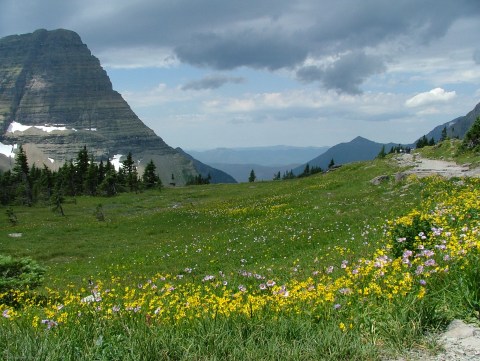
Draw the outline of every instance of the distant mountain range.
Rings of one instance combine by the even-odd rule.
[[[215,163],[211,163],[210,166],[223,171],[234,177],[237,182],[247,182],[250,174],[251,170],[254,170],[256,176],[256,180],[259,181],[263,180],[265,181],[273,179],[275,174],[280,172],[282,176],[285,171],[289,171],[298,166],[298,164],[285,165],[277,166],[266,166],[255,164],[237,164]]]
[[[282,166],[296,164],[301,164],[308,160],[325,152],[330,147],[299,147],[279,145],[277,146],[254,147],[234,148],[219,148],[202,151],[190,150],[186,150],[187,153],[202,162],[209,164],[233,164],[244,165],[253,164],[271,167]]]
[[[254,147],[232,148],[219,148],[201,151],[190,150],[186,152],[199,161],[207,164],[214,168],[229,174],[239,182],[246,182],[252,169],[253,169],[258,180],[271,180],[280,171],[282,175],[285,171],[289,171],[310,159],[324,153],[330,147],[300,147],[279,145],[277,146]],[[200,168],[196,166],[197,170]]]
[[[200,152],[190,151],[197,159],[201,159],[213,167],[220,169],[230,174],[239,182],[247,181],[249,173],[253,169],[257,175],[257,179],[266,180],[272,179],[274,175],[280,171],[282,175],[286,171],[292,170],[295,175],[301,174],[304,170],[306,165],[319,167],[326,169],[333,158],[335,165],[344,164],[357,161],[370,160],[375,158],[384,146],[387,153],[395,146],[400,145],[407,147],[415,147],[415,142],[411,144],[387,143],[378,143],[359,136],[349,142],[341,143],[330,148],[326,147],[311,147],[307,148],[280,146],[260,148],[216,149]],[[428,139],[433,137],[435,141],[440,141],[442,130],[446,128],[448,137],[455,137],[462,138],[480,114],[480,102],[474,109],[464,116],[459,117],[436,127],[426,135]],[[310,155],[309,160],[304,160]]]

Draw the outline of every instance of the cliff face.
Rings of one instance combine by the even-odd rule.
[[[126,155],[130,152],[139,163],[140,169],[153,158],[163,182],[168,184],[173,173],[177,183],[183,183],[188,177],[198,175],[191,160],[169,146],[140,120],[121,96],[112,89],[112,84],[97,58],[93,56],[87,47],[76,33],[66,30],[51,31],[39,30],[31,34],[9,36],[0,40],[0,142],[6,145],[24,144],[30,163],[34,162],[41,166],[44,163],[54,168],[75,157],[84,144],[97,160],[111,158],[117,154]]]

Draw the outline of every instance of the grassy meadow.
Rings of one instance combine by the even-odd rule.
[[[376,187],[369,181],[379,175],[392,175],[401,170],[388,157],[384,160],[354,163],[331,172],[300,179],[230,185],[209,185],[171,188],[134,194],[123,194],[109,198],[79,197],[65,201],[63,217],[47,206],[12,207],[19,222],[13,226],[6,216],[0,217],[0,254],[32,258],[46,268],[43,285],[35,290],[10,290],[0,294],[0,358],[6,360],[280,360],[370,360],[394,357],[413,347],[436,348],[426,335],[444,326],[454,317],[477,318],[480,310],[479,272],[480,193],[478,180],[406,179],[396,183],[392,178]]]

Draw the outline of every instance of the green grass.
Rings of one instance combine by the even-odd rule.
[[[234,185],[210,185],[167,189],[136,194],[124,194],[111,198],[80,197],[68,200],[64,206],[66,216],[62,217],[46,206],[14,207],[19,223],[12,227],[5,216],[0,219],[0,254],[31,257],[48,267],[47,277],[61,285],[69,283],[82,284],[83,280],[114,268],[123,275],[132,272],[143,274],[165,273],[180,274],[187,267],[194,268],[199,273],[222,272],[236,272],[244,265],[253,271],[271,266],[279,271],[287,271],[298,258],[311,260],[329,251],[335,245],[347,246],[356,250],[369,249],[362,239],[362,233],[369,230],[368,244],[373,243],[385,220],[413,208],[420,201],[416,187],[403,188],[393,183],[373,187],[369,182],[374,176],[396,172],[387,162],[377,161],[372,163],[358,163],[349,165],[330,173],[299,180],[251,183]],[[100,202],[106,221],[98,221],[94,213]],[[8,233],[22,233],[22,238],[8,237]]]
[[[360,259],[371,257],[376,250],[385,246],[387,222],[419,208],[436,188],[420,181],[385,182],[375,187],[369,181],[380,175],[392,175],[401,170],[388,159],[349,164],[331,172],[300,179],[227,185],[208,185],[166,189],[135,194],[124,194],[111,198],[80,197],[68,200],[64,205],[65,216],[54,213],[49,206],[13,207],[19,223],[12,227],[3,207],[0,219],[0,254],[33,258],[47,268],[44,287],[36,297],[41,306],[55,313],[64,291],[88,295],[88,280],[107,284],[102,290],[106,302],[109,296],[105,289],[112,277],[125,280],[122,287],[130,283],[142,282],[159,274],[167,276],[167,282],[178,280],[179,301],[172,307],[183,306],[188,290],[181,287],[203,286],[201,292],[220,292],[214,284],[204,286],[203,277],[224,275],[233,289],[230,300],[259,296],[258,283],[249,274],[260,275],[291,286],[324,271],[328,266],[337,265],[334,274],[342,274],[339,265],[343,260],[352,265]],[[415,291],[390,301],[380,298],[345,297],[337,293],[334,301],[318,305],[303,301],[276,312],[275,305],[266,305],[254,312],[204,317],[167,322],[151,322],[146,309],[143,313],[122,313],[122,317],[99,318],[93,309],[81,304],[78,319],[48,330],[38,328],[39,320],[18,317],[11,321],[0,319],[0,355],[3,359],[80,360],[279,360],[368,360],[391,356],[418,345],[429,346],[425,333],[442,327],[452,318],[480,308],[479,294],[476,290],[477,272],[466,275],[452,266],[450,279],[440,277],[432,281],[433,289],[421,298]],[[100,222],[94,213],[100,203],[105,218]],[[236,289],[240,283],[252,290],[243,294]],[[157,290],[149,296],[163,297],[165,289]],[[340,302],[341,308],[333,310],[332,302]],[[21,233],[22,237],[10,237],[14,233]],[[52,296],[51,288],[60,293]]]

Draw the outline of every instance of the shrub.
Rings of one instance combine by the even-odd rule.
[[[419,213],[414,212],[414,213],[408,216],[400,218],[392,227],[390,231],[391,237],[393,243],[392,250],[392,254],[394,258],[401,257],[405,250],[409,250],[414,251],[421,244],[425,245],[428,241],[432,233],[432,225],[431,221],[423,216]]]
[[[37,262],[29,258],[20,258],[16,259],[9,256],[0,255],[0,294],[12,290],[18,290],[22,291],[28,289],[32,289],[40,285],[43,281],[43,276],[46,270],[40,266]]]

